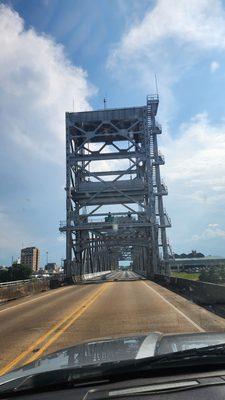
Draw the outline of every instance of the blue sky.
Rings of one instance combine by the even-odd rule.
[[[36,245],[41,249],[43,265],[45,261],[45,252],[49,251],[49,261],[59,262],[64,255],[65,242],[58,232],[59,220],[65,217],[65,197],[63,188],[65,184],[64,111],[72,110],[74,97],[76,110],[101,108],[106,94],[109,107],[144,105],[147,94],[154,92],[154,74],[157,74],[160,98],[159,119],[164,128],[163,134],[159,139],[161,148],[166,158],[166,163],[161,172],[169,187],[169,195],[164,204],[172,219],[173,228],[167,231],[174,252],[188,252],[194,249],[210,254],[225,256],[225,112],[224,108],[225,70],[225,2],[217,0],[141,0],[65,0],[12,0],[0,2],[0,123],[1,127],[0,170],[0,220],[1,226],[0,249],[0,264],[9,264],[12,256],[18,256],[21,246]]]

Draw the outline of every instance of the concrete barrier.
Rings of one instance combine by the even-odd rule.
[[[78,276],[73,276],[73,282],[76,283],[81,283],[87,280],[90,280],[98,277],[105,276],[112,272],[111,270],[107,271],[103,271],[94,273],[80,275]]]
[[[156,282],[168,287],[170,289],[180,293],[186,296],[196,303],[199,304],[206,305],[225,304],[225,286],[220,284],[216,284],[197,281],[181,278],[156,275],[155,278]]]
[[[111,274],[111,270],[107,271],[97,272],[96,273],[86,274],[82,275],[82,279],[86,280],[98,277],[109,274],[110,272]]]
[[[2,284],[0,284],[0,303],[26,296],[30,294],[33,294],[48,290],[50,289],[50,280],[48,279],[29,279],[31,280],[19,281],[9,282]]]

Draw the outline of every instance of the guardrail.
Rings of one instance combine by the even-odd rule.
[[[0,283],[0,288],[3,287],[8,286],[19,285],[30,282],[34,279],[25,279],[27,280],[22,280],[14,281],[4,282]]]
[[[26,296],[30,294],[33,294],[48,290],[51,288],[50,283],[50,279],[43,278],[45,279],[31,279],[18,281],[6,282],[0,284],[0,302],[4,302]]]
[[[224,285],[191,280],[192,279],[181,278],[170,276],[155,275],[155,281],[160,284],[161,284],[171,290],[177,292],[182,295],[189,298],[194,302],[200,305],[213,305],[220,304],[225,305],[225,287]]]
[[[109,273],[113,272],[110,270],[109,271],[95,272],[97,273],[86,274],[82,275],[82,279],[84,279],[85,280],[94,278],[109,274]]]
[[[105,276],[112,272],[111,270],[107,270],[109,271],[104,271],[88,274],[78,275],[74,275],[73,278],[74,283],[83,283],[83,282],[91,280],[95,278],[100,277],[105,275]]]

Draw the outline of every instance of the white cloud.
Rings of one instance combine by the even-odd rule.
[[[37,34],[33,29],[25,30],[23,21],[17,13],[6,6],[0,4],[0,45],[1,49],[0,60],[0,88],[1,92],[0,101],[1,114],[0,119],[2,135],[6,136],[14,146],[37,153],[38,156],[57,162],[64,156],[64,111],[72,109],[73,98],[75,98],[76,110],[91,109],[88,100],[94,92],[94,88],[88,83],[86,72],[80,68],[73,65],[66,57],[62,46],[56,43],[49,37]]]
[[[0,183],[1,187],[0,200],[2,207],[7,208],[8,212],[0,215],[1,226],[0,249],[0,263],[4,263],[14,251],[17,255],[23,239],[27,245],[33,243],[40,244],[43,237],[57,241],[59,219],[64,215],[64,192],[61,187],[65,179],[65,166],[64,162],[65,152],[65,111],[71,111],[74,97],[76,111],[90,109],[89,98],[97,91],[88,81],[86,71],[72,64],[66,55],[62,46],[49,37],[43,34],[39,34],[32,28],[26,29],[23,20],[13,9],[0,4],[0,123],[1,128],[0,167]],[[55,258],[63,253],[64,243],[60,249],[54,248]],[[30,204],[26,203],[26,197],[30,197]],[[47,240],[43,246],[47,246]]]
[[[147,52],[152,45],[157,44],[162,40],[171,38],[179,40],[183,43],[193,43],[198,47],[207,49],[218,48],[225,48],[225,26],[224,28],[225,13],[220,0],[178,0],[158,0],[155,7],[151,11],[147,12],[141,23],[131,28],[123,37],[120,44],[114,52],[113,57],[127,57],[141,51]]]
[[[195,241],[205,240],[209,240],[217,238],[225,238],[225,230],[219,228],[218,224],[209,224],[208,226],[201,234],[197,235],[193,235],[192,240]]]
[[[211,73],[213,73],[217,70],[219,69],[220,65],[217,61],[212,61],[210,65],[210,69]]]
[[[174,84],[179,81],[186,71],[198,61],[201,54],[205,53],[211,50],[225,50],[225,14],[222,1],[218,0],[158,0],[153,8],[147,11],[143,19],[136,24],[132,24],[112,50],[109,55],[107,64],[109,69],[123,80],[127,84],[132,83],[133,87],[137,87],[149,92],[154,92],[154,75],[156,72],[159,79],[159,89],[161,100],[161,108],[163,111],[163,116],[165,120],[171,118],[171,110],[175,111],[176,107],[172,90]]]
[[[175,251],[187,251],[189,246],[193,248],[195,241],[198,240],[198,249],[206,253],[225,255],[222,241],[224,234],[222,228],[211,221],[219,221],[224,222],[225,182],[225,164],[224,160],[225,148],[225,121],[219,121],[217,125],[212,124],[206,112],[197,115],[190,121],[181,125],[176,137],[172,137],[169,135],[164,135],[160,138],[161,148],[162,152],[166,155],[166,166],[161,168],[161,172],[168,186],[169,192],[169,197],[164,201],[172,220],[172,229],[168,231],[169,236],[172,240]],[[208,243],[211,247],[204,246],[204,242],[206,238],[217,238],[212,243]],[[207,223],[207,229],[203,228]],[[195,231],[196,235],[192,236]]]
[[[173,138],[167,135],[162,138],[162,149],[166,156],[166,163],[165,174],[169,185],[177,187],[176,192],[185,194],[195,201],[200,203],[211,202],[215,202],[218,200],[223,200],[225,196],[225,165],[224,161],[225,147],[225,123],[223,122],[216,125],[212,125],[206,112],[195,116],[189,123],[185,123],[181,125],[177,137]]]

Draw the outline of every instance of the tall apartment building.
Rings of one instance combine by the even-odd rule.
[[[21,264],[24,265],[31,267],[33,271],[37,271],[39,268],[40,255],[40,251],[38,248],[34,247],[29,247],[21,249]]]

